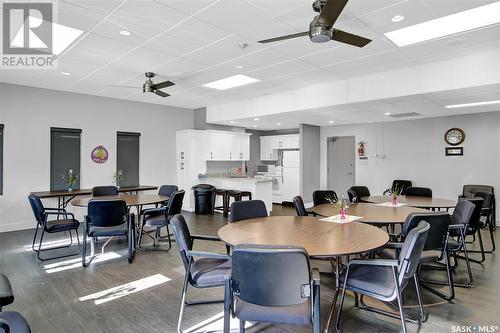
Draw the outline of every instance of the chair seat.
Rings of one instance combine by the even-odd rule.
[[[449,237],[448,240],[448,246],[447,246],[449,251],[458,251],[460,248],[461,243],[453,238],[451,237]]]
[[[347,285],[347,289],[357,292],[363,293],[367,292],[379,296],[382,300],[387,301],[394,299],[396,297],[395,290],[395,286],[391,267],[384,266],[352,265],[349,271],[349,277]],[[345,278],[345,272],[340,275],[340,279],[343,285]]]
[[[161,214],[161,215],[150,217],[147,218],[144,222],[146,226],[160,227],[165,226],[168,224],[168,223],[164,214]]]
[[[427,262],[425,263],[434,262],[439,259],[440,259],[442,253],[441,251],[433,250],[429,250],[427,251],[423,251],[421,255],[421,262]]]
[[[127,224],[122,224],[122,225],[110,227],[102,227],[94,226],[90,227],[89,234],[91,237],[110,236],[108,237],[115,236],[124,236],[128,235],[128,229]]]
[[[234,312],[237,318],[246,321],[251,321],[297,325],[307,325],[311,323],[311,305],[309,300],[296,305],[276,307],[271,307],[258,305],[246,302],[238,298],[237,297]]]
[[[10,330],[11,333],[30,333],[31,331],[29,326],[27,322],[24,317],[20,314],[16,312],[11,311],[7,311],[5,312],[0,312],[0,318],[3,319],[8,323]],[[2,329],[0,329],[0,333],[6,332]]]
[[[194,261],[191,267],[191,272],[193,283],[200,287],[211,286],[216,286],[224,284],[224,276],[230,272],[231,268],[230,260],[226,259],[205,258],[201,258]]]
[[[52,233],[66,231],[78,229],[80,223],[76,220],[70,219],[58,219],[60,220],[55,220],[47,221],[46,227],[46,231],[50,233]]]
[[[11,285],[8,279],[5,275],[1,274],[0,275],[0,307],[2,307],[10,304],[14,302],[14,297]]]

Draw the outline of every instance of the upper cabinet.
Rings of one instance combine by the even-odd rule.
[[[291,134],[289,135],[263,136],[260,137],[260,159],[264,161],[274,161],[278,159],[278,149],[300,149],[299,134]]]
[[[244,161],[249,160],[250,141],[249,138],[251,134],[240,132],[228,132],[207,130],[204,134],[204,142],[200,142],[200,145],[204,145],[205,149],[205,160],[210,161]]]

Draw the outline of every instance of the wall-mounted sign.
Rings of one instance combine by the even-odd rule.
[[[463,156],[463,147],[447,147],[446,146],[445,151],[446,156]]]
[[[91,154],[91,158],[95,163],[99,163],[100,164],[105,163],[108,159],[109,155],[107,150],[104,146],[100,145],[99,145],[92,150]]]

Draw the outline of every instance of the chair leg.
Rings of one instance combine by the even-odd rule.
[[[417,298],[419,307],[419,312],[420,316],[418,320],[418,325],[422,325],[420,324],[425,321],[425,314],[422,300],[420,287],[418,279],[417,274],[414,274],[414,280],[416,291]]]
[[[244,320],[240,320],[239,323],[240,333],[245,333],[245,322]]]
[[[82,267],[87,267],[88,265],[87,261],[86,263],[87,244],[87,233],[84,229],[83,235],[82,246],[83,246],[82,253]]]
[[[77,235],[78,243],[78,252],[71,253],[59,256],[44,258],[41,257],[41,252],[51,251],[54,250],[71,247],[73,244],[73,237],[71,233],[71,229],[69,232],[68,230],[70,237],[70,244],[66,245],[55,247],[44,249],[42,249],[43,240],[45,233],[45,231],[42,227],[42,230],[39,243],[38,245],[38,249],[34,249],[34,250],[37,254],[37,258],[41,261],[45,261],[50,260],[64,258],[72,256],[74,256],[80,253],[80,246],[78,237],[78,233]]]
[[[342,290],[340,301],[338,309],[335,327],[337,332],[340,332],[340,322],[341,314],[343,307],[345,296],[346,290],[346,286],[347,280],[345,280],[343,285]],[[357,300],[357,295],[356,298]],[[346,275],[347,277],[347,274]]]
[[[480,248],[480,250],[469,250],[469,253],[480,253],[481,255],[481,259],[479,260],[474,259],[470,258],[469,260],[477,263],[481,263],[485,261],[485,254],[484,245],[481,233],[481,229],[479,228],[477,228],[478,237]]]
[[[230,281],[231,280],[227,279],[224,284],[224,305],[223,310],[224,308],[223,329],[223,333],[229,333],[230,331],[230,327],[231,305],[231,298],[232,298],[230,285]]]
[[[448,301],[452,301],[455,297],[455,291],[453,281],[453,277],[449,260],[449,255],[447,252],[444,256],[446,272],[447,272],[447,278],[448,282],[449,294],[447,295],[426,284],[426,283],[444,285],[445,283],[440,281],[424,280],[420,278],[421,286],[426,289],[440,297]]]
[[[189,274],[186,273],[183,285],[181,300],[181,304],[178,321],[177,328],[177,333],[182,333],[182,329],[181,328],[184,311],[185,306],[186,304],[185,302],[188,285],[189,279]]]
[[[396,288],[397,294],[397,299],[399,310],[399,314],[400,314],[403,331],[403,333],[407,333],[406,323],[405,318],[403,307],[403,303],[402,303],[400,287],[398,281],[397,275],[396,274],[394,266],[393,269],[393,277]]]
[[[35,233],[33,238],[32,247],[33,251],[37,252],[38,250],[35,249],[35,244],[37,236],[38,230],[40,225],[37,221],[37,226],[35,230]]]

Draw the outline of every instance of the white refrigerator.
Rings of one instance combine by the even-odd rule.
[[[280,187],[281,197],[282,195],[282,201],[286,201],[291,202],[295,196],[300,195],[300,151],[296,150],[282,150],[281,153],[282,179],[282,183]]]

